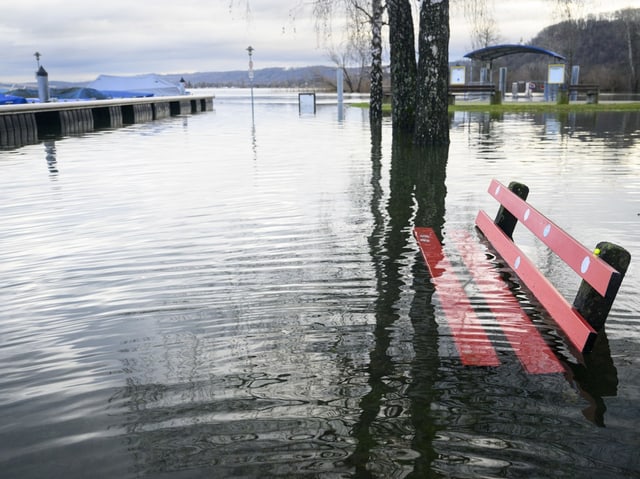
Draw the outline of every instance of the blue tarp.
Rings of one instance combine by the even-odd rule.
[[[57,98],[62,99],[82,99],[86,100],[95,99],[106,99],[110,96],[102,92],[92,88],[76,87],[71,88],[57,89],[51,89],[50,95]]]
[[[49,96],[52,98],[57,98],[62,101],[67,100],[104,100],[112,98],[141,98],[155,96],[153,92],[137,91],[111,90],[98,90],[94,88],[80,87],[72,87],[70,88],[49,88]],[[8,91],[5,95],[0,94],[0,97],[4,96],[17,99],[14,102],[8,101],[5,103],[28,103],[25,99],[38,100],[38,91],[34,88],[19,88],[17,89]]]
[[[101,75],[95,80],[85,86],[96,89],[105,93],[112,94],[113,98],[118,97],[123,98],[132,96],[136,97],[157,96],[173,96],[183,94],[178,85],[168,81],[155,74],[146,74],[148,75],[124,76]]]
[[[151,97],[155,96],[153,92],[136,91],[101,90],[85,87],[71,87],[69,88],[50,88],[49,92],[51,98],[57,98],[61,100],[96,100],[116,98],[128,98]],[[31,88],[23,88],[8,91],[7,96],[24,99],[39,99],[38,90]],[[12,103],[24,103],[27,101],[15,101]]]
[[[25,98],[19,96],[11,95],[0,94],[0,105],[15,104],[23,104],[28,102]]]
[[[38,91],[37,89],[29,88],[17,88],[19,89],[14,89],[7,92],[5,93],[8,95],[20,97],[25,98],[38,98]]]

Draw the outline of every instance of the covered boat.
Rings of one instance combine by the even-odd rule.
[[[135,97],[158,96],[174,96],[183,94],[179,86],[164,79],[154,74],[145,74],[147,75],[127,76],[121,76],[101,75],[95,80],[87,85],[88,88],[92,88],[100,91],[112,97]]]
[[[0,93],[0,105],[17,104],[22,104],[27,103],[27,101],[24,97],[13,95],[8,94],[10,95]]]

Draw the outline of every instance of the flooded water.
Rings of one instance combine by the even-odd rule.
[[[316,112],[300,112],[296,95],[256,91],[253,115],[247,91],[216,91],[214,111],[59,139],[0,153],[1,286],[0,293],[0,473],[5,478],[268,477],[620,478],[640,476],[640,313],[638,261],[640,250],[640,113],[607,113],[567,116],[454,114],[450,147],[418,151],[392,133],[387,121],[380,135],[370,133],[366,110],[349,107],[339,116],[335,102],[320,96]],[[479,208],[493,216],[498,205],[486,192],[490,179],[526,182],[531,203],[589,247],[607,239],[631,251],[632,262],[595,353],[579,360],[544,311],[492,253],[472,225]],[[411,231],[414,226],[433,227],[499,360],[495,366],[463,365],[445,314],[452,300],[434,288]],[[549,371],[526,368],[496,312],[505,294],[480,288],[461,259],[460,244],[471,244],[504,276],[550,355],[539,358],[560,366]],[[526,233],[516,229],[516,240],[565,296],[572,300],[580,281]]]

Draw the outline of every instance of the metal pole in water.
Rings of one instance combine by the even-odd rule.
[[[249,69],[248,74],[250,83],[251,95],[252,121],[254,118],[254,103],[253,84],[254,74],[253,67],[252,54],[254,50],[255,49],[251,46],[250,45],[247,49],[249,57]]]
[[[500,67],[499,74],[499,93],[502,97],[502,99],[504,99],[506,91],[507,85],[507,67]]]
[[[343,85],[343,70],[339,67],[336,72],[337,94],[338,116],[338,120],[341,121],[343,120],[343,110],[344,112],[343,103],[344,90]]]
[[[575,85],[579,84],[579,80],[580,66],[578,65],[572,65],[570,85]],[[577,99],[577,91],[572,91],[574,92],[570,92],[570,100],[572,101],[576,101]]]

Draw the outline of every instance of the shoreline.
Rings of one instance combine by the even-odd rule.
[[[640,111],[640,102],[601,102],[597,104],[574,103],[564,104],[560,104],[548,102],[510,103],[503,103],[498,105],[494,105],[487,103],[467,103],[462,102],[449,106],[449,113],[461,111],[470,112],[485,112],[494,114],[499,113],[585,113],[609,111]],[[383,113],[387,114],[391,113],[391,103],[383,103]],[[361,108],[369,108],[369,103],[364,102],[360,103],[353,103],[349,105]]]

